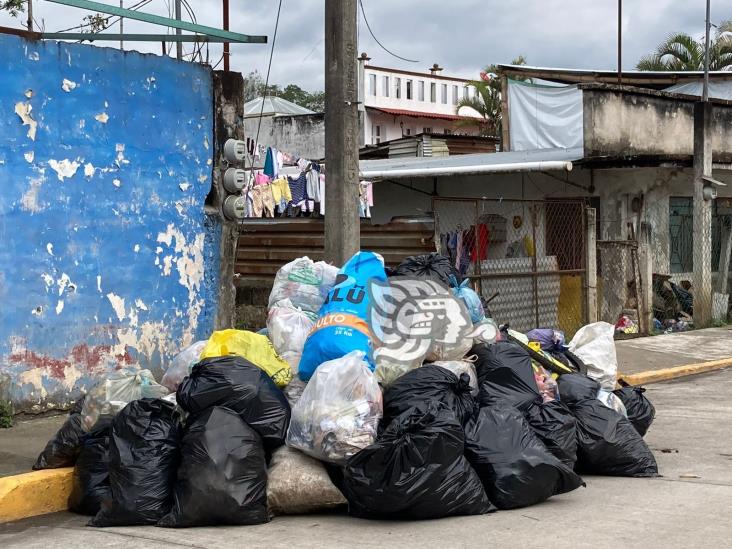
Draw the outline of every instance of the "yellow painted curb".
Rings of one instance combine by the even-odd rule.
[[[66,510],[68,498],[71,492],[72,486],[73,468],[68,468],[43,470],[0,478],[0,523],[12,521],[34,516]]]
[[[732,357],[724,359],[706,362],[685,365],[657,370],[653,370],[627,375],[620,374],[618,378],[631,385],[643,385],[657,382],[666,381],[682,377],[723,369],[732,366]]]

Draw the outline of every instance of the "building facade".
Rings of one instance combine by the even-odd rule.
[[[460,99],[473,97],[476,91],[467,79],[442,75],[442,68],[435,64],[427,72],[420,72],[380,67],[369,64],[370,58],[364,53],[359,57],[360,97],[363,113],[364,145],[376,145],[382,142],[422,133],[435,134],[478,135],[478,125],[470,124],[471,120],[480,119],[480,115],[472,109],[464,108],[457,115],[456,110]]]

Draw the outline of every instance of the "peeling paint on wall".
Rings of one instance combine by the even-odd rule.
[[[8,121],[0,135],[0,157],[4,179],[0,189],[6,229],[0,249],[0,301],[4,315],[0,327],[0,398],[10,397],[17,410],[38,411],[68,405],[110,371],[123,366],[150,368],[159,378],[173,356],[189,343],[209,336],[216,315],[221,225],[203,213],[212,161],[208,145],[213,135],[213,101],[210,69],[172,59],[80,44],[27,41],[14,36],[0,35],[0,69],[7,85],[0,87],[0,104]]]

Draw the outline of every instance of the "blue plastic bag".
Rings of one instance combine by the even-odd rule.
[[[356,253],[341,269],[336,278],[336,282],[319,312],[319,317],[305,344],[299,366],[299,376],[301,380],[308,381],[318,366],[324,362],[342,357],[355,350],[363,351],[370,368],[373,372],[374,366],[371,356],[371,334],[368,322],[369,316],[369,301],[368,284],[370,280],[386,281],[386,275],[382,258],[373,252],[363,251]]]
[[[462,300],[469,312],[473,324],[477,324],[481,322],[485,319],[485,312],[480,298],[476,292],[471,288],[469,287],[470,279],[466,278],[459,286],[455,277],[451,275],[452,291],[455,296]]]

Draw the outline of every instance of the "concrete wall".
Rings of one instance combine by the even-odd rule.
[[[216,318],[221,226],[216,215],[204,215],[204,201],[211,187],[213,127],[211,70],[166,58],[85,45],[31,41],[0,34],[0,72],[3,84],[0,88],[0,233],[0,399],[11,399],[18,411],[38,411],[66,406],[113,368],[136,364],[160,376],[173,354],[192,342],[208,336]]]
[[[282,116],[266,116],[261,119],[261,126],[259,130],[259,141],[261,145],[273,147],[289,153],[313,160],[323,159],[325,155],[325,126],[323,113],[308,115]],[[244,122],[244,131],[247,137],[255,139],[257,134],[258,118],[246,118]],[[262,164],[265,159],[261,159]]]
[[[615,87],[595,85],[583,88],[584,130],[585,157],[621,157],[651,155],[676,156],[689,156],[693,154],[693,101],[675,98],[661,92],[647,91],[629,92],[620,90]],[[732,103],[721,101],[714,104],[712,118],[713,122],[712,139],[714,160],[718,162],[732,162]]]

